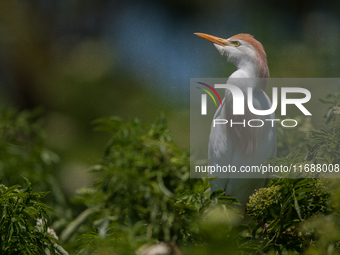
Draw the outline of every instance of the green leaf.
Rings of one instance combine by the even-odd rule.
[[[295,196],[295,192],[293,189],[294,204],[294,206],[300,220],[302,221],[301,212],[298,202]]]
[[[318,99],[318,100],[323,103],[325,104],[329,104],[333,105],[334,103],[334,101],[328,100],[321,98]]]

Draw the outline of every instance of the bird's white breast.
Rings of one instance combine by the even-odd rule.
[[[241,141],[235,137],[231,136],[232,132],[228,131],[228,125],[221,125],[211,126],[208,151],[209,163],[210,166],[229,166],[227,165],[235,166],[237,170],[246,166],[259,166],[269,159],[275,156],[276,152],[276,136],[275,125],[273,128],[271,122],[266,122],[264,126],[260,128],[251,127],[247,127],[250,132],[252,128],[256,128],[256,145],[251,154],[247,154],[242,148]],[[235,196],[244,207],[249,197],[256,189],[263,187],[266,179],[253,178],[254,174],[250,173],[246,175],[237,172],[232,174],[224,173],[215,174],[220,178],[211,182],[218,185],[212,188],[213,191],[222,187],[226,190],[226,196]],[[214,117],[216,119],[225,119],[229,120],[234,117],[231,110],[232,104],[231,93],[227,89],[226,95],[223,101],[223,105],[218,108]],[[270,108],[271,103],[267,95],[260,89],[255,89],[253,93],[253,103],[255,108],[259,110],[264,110]],[[256,116],[255,119],[275,119],[275,113],[268,116]],[[238,86],[242,88],[244,87],[245,80],[241,79]],[[245,95],[245,102],[247,95],[247,89],[242,89]],[[244,116],[245,120],[251,118],[250,116]],[[246,138],[246,142],[253,138],[250,137]]]

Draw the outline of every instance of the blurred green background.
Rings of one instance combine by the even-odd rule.
[[[0,4],[0,108],[14,106],[21,110],[39,107],[43,109],[48,146],[60,156],[62,168],[59,177],[66,192],[71,195],[75,189],[91,183],[91,175],[87,174],[89,165],[96,164],[103,152],[108,135],[93,131],[93,119],[115,115],[128,119],[137,117],[148,124],[161,114],[165,115],[175,141],[182,149],[189,150],[189,90],[190,78],[207,77],[227,77],[236,68],[224,60],[212,45],[193,35],[194,32],[202,32],[226,38],[238,33],[250,33],[263,44],[267,53],[271,77],[339,77],[340,62],[340,1],[277,1],[261,0],[257,1],[193,0],[172,1],[168,0],[112,0],[40,0],[18,1],[3,0]]]

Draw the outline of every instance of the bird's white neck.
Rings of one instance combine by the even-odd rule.
[[[258,78],[257,71],[254,67],[254,66],[248,63],[248,64],[243,65],[239,65],[237,66],[237,70],[231,74],[230,78]]]
[[[257,87],[262,89],[264,90],[267,83],[267,80],[269,76],[269,72],[266,60],[265,62],[259,58],[257,58],[255,63],[249,59],[244,59],[235,63],[234,61],[234,63],[237,68],[237,70],[230,75],[229,79],[240,78],[244,78],[248,80],[248,82],[242,82],[239,84],[244,84],[248,87],[251,86],[255,88]]]

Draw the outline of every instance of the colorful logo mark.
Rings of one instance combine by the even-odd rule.
[[[201,99],[201,113],[202,115],[206,115],[207,113],[207,103],[206,94],[202,94]],[[219,101],[221,106],[222,106],[222,102],[220,97],[215,89],[209,85],[201,82],[196,82],[198,83],[205,86],[211,90],[217,97]],[[211,93],[211,92],[206,89],[199,87],[197,87],[197,88],[202,90],[208,94],[213,100],[216,106],[218,106],[217,105],[216,101],[214,97]]]

